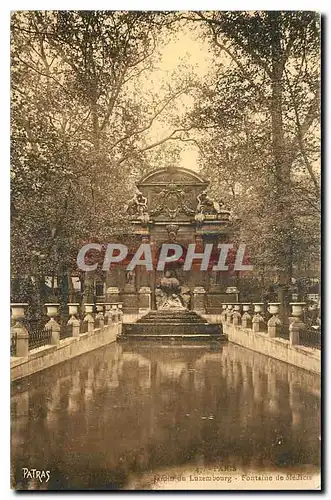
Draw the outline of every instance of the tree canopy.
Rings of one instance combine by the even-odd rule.
[[[319,258],[320,180],[320,142],[319,119],[320,89],[320,19],[314,12],[182,12],[176,13],[122,11],[26,11],[12,13],[11,59],[12,65],[11,135],[12,271],[14,275],[40,276],[64,274],[74,270],[78,246],[84,241],[107,241],[120,228],[125,228],[124,204],[132,194],[135,181],[149,169],[181,161],[183,148],[196,154],[201,171],[211,181],[210,190],[219,200],[221,196],[241,222],[240,238],[250,244],[259,280],[263,282],[269,271],[277,272],[283,284],[288,284],[297,269],[307,268]],[[201,75],[187,59],[197,57],[193,49],[183,61],[176,61],[171,70],[164,69],[162,51],[176,37],[180,41],[184,30],[189,31],[210,58],[207,77]]]

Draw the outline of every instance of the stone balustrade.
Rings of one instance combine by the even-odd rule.
[[[58,346],[64,340],[61,336],[61,330],[68,328],[68,333],[65,337],[72,337],[79,340],[79,337],[86,335],[93,335],[100,331],[102,332],[107,326],[113,323],[118,325],[118,335],[121,335],[123,316],[122,303],[109,303],[85,304],[84,308],[80,308],[79,303],[71,303],[67,304],[69,319],[67,322],[60,314],[60,304],[56,303],[49,303],[45,304],[46,315],[49,319],[44,323],[28,320],[26,315],[29,303],[12,303],[11,308],[11,356],[16,357],[25,357],[29,355],[29,351],[45,346]],[[96,307],[96,313],[94,313],[94,307]]]
[[[268,303],[267,307],[265,312],[265,304],[261,302],[259,303],[225,303],[222,307],[222,311],[220,316],[222,324],[226,326],[232,325],[235,327],[250,330],[255,333],[262,333],[271,338],[287,338],[291,346],[298,345],[304,345],[319,348],[320,346],[319,339],[320,333],[317,326],[315,330],[309,328],[304,322],[303,315],[306,304],[302,302],[294,302],[290,303],[292,310],[288,330],[282,323],[279,317],[281,303]],[[253,315],[250,314],[253,306]],[[267,321],[267,314],[269,317]]]

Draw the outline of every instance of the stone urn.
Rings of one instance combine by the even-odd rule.
[[[59,303],[46,303],[45,306],[47,311],[46,313],[49,318],[55,318],[59,313],[58,314],[59,307]]]
[[[296,318],[300,318],[302,316],[304,307],[305,307],[306,303],[304,302],[292,302],[288,305],[290,305],[292,309],[292,316]]]
[[[11,306],[12,316],[12,318],[15,322],[23,320],[25,316],[25,311],[28,306],[28,303],[13,303],[9,306]]]
[[[263,313],[264,303],[253,303],[254,309],[254,313],[259,314]]]
[[[267,309],[269,313],[273,315],[277,315],[279,313],[279,309],[280,303],[268,303],[269,307]]]
[[[69,313],[70,316],[76,316],[78,314],[78,310],[79,304],[77,303],[68,303]]]
[[[88,314],[92,314],[93,312],[93,304],[85,304],[85,313]]]

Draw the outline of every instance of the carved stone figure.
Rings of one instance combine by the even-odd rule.
[[[147,198],[139,191],[137,191],[132,199],[128,203],[126,210],[129,215],[138,219],[145,223],[149,221]]]
[[[191,293],[189,287],[185,286],[182,286],[180,295],[182,299],[183,304],[186,309],[188,309],[190,305],[191,297]]]
[[[196,210],[197,214],[210,215],[217,215],[221,213],[221,207],[223,206],[223,202],[222,201],[218,202],[211,199],[208,195],[205,189],[204,191],[197,196],[198,203],[197,208]]]
[[[160,283],[157,287],[155,293],[156,301],[156,305],[157,309],[181,309],[183,310],[188,308],[190,303],[191,298],[191,294],[189,288],[185,286],[181,287],[178,279],[174,276],[172,271],[167,270],[162,278],[161,277]]]
[[[125,274],[126,281],[126,285],[134,285],[135,279],[135,275],[134,271],[127,271]]]

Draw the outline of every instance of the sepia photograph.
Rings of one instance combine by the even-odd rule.
[[[322,489],[321,464],[321,163],[321,13],[312,10],[13,10],[10,14],[10,196],[10,489],[36,491],[310,491]]]

